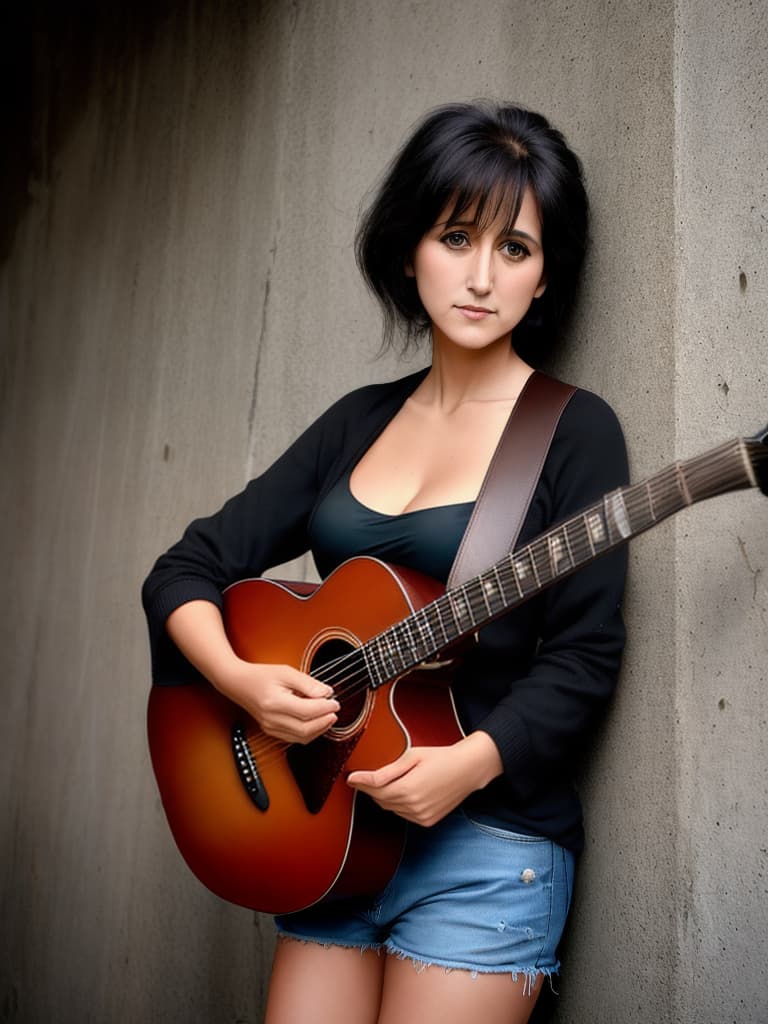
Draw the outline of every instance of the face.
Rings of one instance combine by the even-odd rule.
[[[436,342],[443,336],[455,344],[470,348],[480,348],[504,339],[508,341],[514,328],[526,314],[533,299],[543,294],[545,287],[541,224],[538,208],[532,190],[526,189],[519,214],[511,231],[505,231],[502,224],[494,223],[481,232],[472,223],[472,209],[462,214],[458,221],[451,222],[441,218],[416,246],[408,273],[415,277],[419,296],[433,324],[433,336]]]

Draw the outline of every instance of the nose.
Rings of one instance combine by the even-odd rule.
[[[468,269],[467,288],[475,294],[480,295],[486,295],[491,291],[493,284],[493,246],[482,244],[475,247],[470,265]]]

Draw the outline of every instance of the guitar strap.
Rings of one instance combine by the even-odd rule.
[[[486,570],[514,548],[561,414],[577,388],[535,370],[529,377],[508,419],[486,474],[471,517],[463,536],[447,582],[447,590]]]

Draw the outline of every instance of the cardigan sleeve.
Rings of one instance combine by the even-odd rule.
[[[626,570],[626,546],[595,560],[483,632],[476,660],[483,670],[471,673],[473,686],[482,676],[503,695],[476,725],[493,737],[503,759],[505,781],[515,798],[526,800],[562,767],[584,743],[609,700],[616,685],[625,638],[621,607]],[[522,546],[539,533],[595,503],[603,494],[627,483],[627,458],[622,432],[610,407],[594,395],[579,391],[563,416],[519,541]]]

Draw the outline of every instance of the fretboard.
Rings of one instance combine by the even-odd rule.
[[[670,466],[645,481],[610,492],[597,502],[507,555],[485,571],[454,588],[365,643],[361,648],[373,689],[434,658],[461,639],[508,612],[561,579],[691,504],[726,492],[758,486],[754,465],[766,458],[766,446],[756,440],[739,438],[728,442],[704,454]]]

